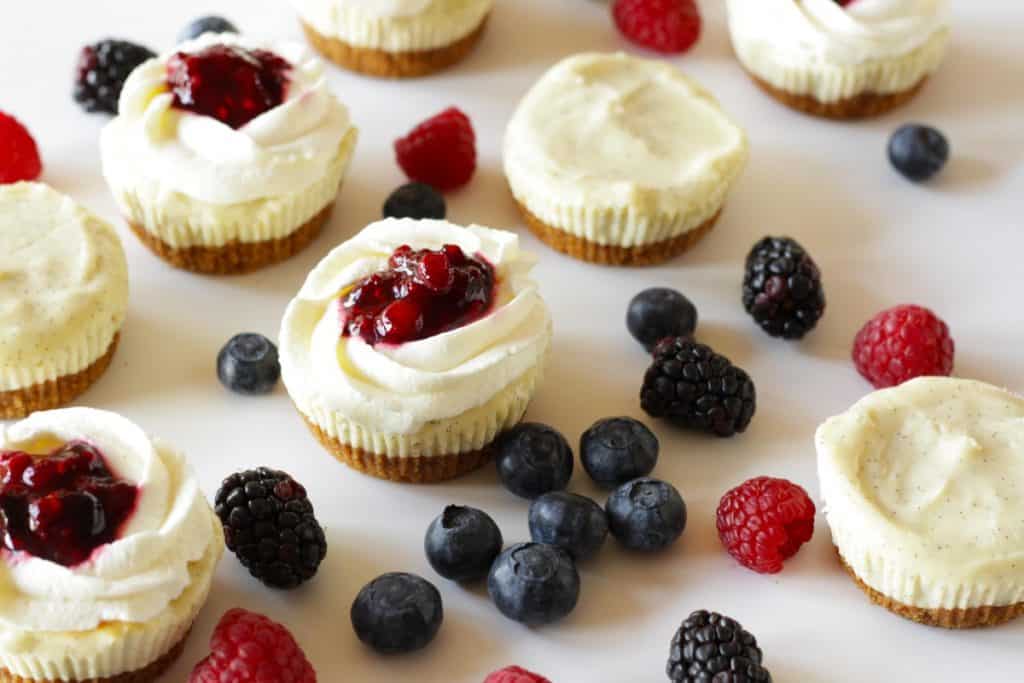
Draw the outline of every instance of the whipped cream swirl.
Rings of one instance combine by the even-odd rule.
[[[325,411],[343,415],[348,419],[373,430],[395,434],[412,434],[433,421],[453,418],[482,405],[537,365],[545,356],[551,336],[551,319],[535,283],[527,276],[535,261],[520,250],[517,234],[474,226],[466,228],[435,220],[389,219],[372,224],[330,253],[310,274],[305,284],[286,311],[281,329],[282,373],[290,393],[302,412]],[[391,253],[405,243],[416,249],[438,249],[446,244],[456,244],[468,255],[485,258],[496,270],[497,284],[494,305],[488,315],[463,327],[428,338],[398,345],[369,345],[360,338],[342,337],[341,299],[356,281],[386,268]]]
[[[779,61],[792,60],[796,65],[807,59],[843,64],[855,64],[905,55],[928,42],[938,31],[948,27],[949,0],[856,0],[845,7],[832,0],[727,0],[730,24],[735,40],[744,43],[755,40],[763,42],[763,49],[773,51]]]
[[[117,476],[137,484],[140,489],[137,507],[117,540],[96,550],[88,562],[68,568],[46,560],[4,550],[0,564],[0,631],[87,631],[109,621],[143,623],[159,615],[190,583],[189,564],[203,558],[214,544],[223,544],[214,524],[213,513],[199,489],[197,478],[180,454],[153,440],[130,421],[116,414],[83,407],[39,412],[0,431],[0,450],[20,450],[32,453],[48,452],[54,445],[82,439],[98,447]]]
[[[102,132],[101,145],[104,173],[115,187],[130,185],[117,179],[130,180],[138,175],[160,181],[165,188],[211,204],[233,204],[296,193],[323,177],[352,126],[345,106],[330,92],[323,62],[305,47],[294,43],[270,43],[230,34],[206,34],[140,66],[130,75],[122,91],[118,116]],[[216,119],[176,108],[167,81],[168,60],[178,52],[195,53],[216,44],[271,51],[292,64],[284,102],[236,130]]]

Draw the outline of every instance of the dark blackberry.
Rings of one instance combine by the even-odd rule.
[[[761,328],[771,336],[798,340],[813,329],[824,313],[826,302],[819,269],[806,250],[793,239],[784,237],[765,237],[756,244],[747,257],[742,296],[744,306]]]
[[[107,39],[83,48],[79,56],[73,93],[74,100],[89,112],[104,112],[117,115],[118,111],[118,103],[123,85],[132,71],[142,63],[156,56],[154,52],[143,46],[126,41]]]
[[[772,679],[770,672],[762,666],[763,655],[755,637],[734,620],[717,613],[701,610],[693,613],[683,622],[672,641],[669,660],[666,669],[669,680],[675,683],[771,683]]]
[[[755,385],[747,373],[707,346],[682,337],[664,339],[655,347],[653,363],[645,374],[641,395],[641,406],[652,417],[665,418],[685,428],[701,430],[725,437],[745,431],[756,409]]]
[[[215,496],[215,510],[224,527],[227,546],[254,577],[270,587],[287,589],[296,587],[313,577],[326,554],[327,546],[324,531],[316,519],[305,488],[284,472],[263,468],[233,474],[226,478]]]

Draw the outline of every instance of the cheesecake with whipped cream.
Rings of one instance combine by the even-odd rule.
[[[77,682],[100,683],[148,683],[159,679],[181,652],[195,618],[206,601],[225,544],[220,523],[202,494],[195,474],[180,454],[117,414],[85,408],[42,411],[0,430],[0,507],[4,514],[4,531],[0,553],[0,680],[24,683]],[[31,511],[45,508],[46,515]]]
[[[549,246],[580,259],[603,264],[642,265],[666,261],[689,249],[715,226],[729,192],[747,162],[748,148],[745,132],[729,118],[709,92],[668,63],[620,54],[588,53],[567,58],[549,70],[524,97],[508,125],[504,142],[504,169],[510,188],[529,227]]]
[[[353,71],[378,77],[401,78],[424,76],[449,67],[463,60],[480,42],[495,0],[292,0],[308,39],[323,54],[337,64]]]
[[[350,164],[357,138],[346,107],[330,92],[323,61],[301,44],[262,41],[232,34],[206,34],[138,67],[129,77],[121,93],[119,115],[103,129],[100,148],[104,175],[119,207],[135,233],[155,253],[173,265],[196,272],[222,274],[246,272],[284,260],[307,246],[326,223]]]
[[[488,448],[497,436],[520,421],[540,381],[551,338],[551,317],[530,274],[535,259],[521,250],[517,234],[475,226],[463,227],[441,220],[386,219],[370,225],[328,254],[311,273],[284,315],[280,335],[281,375],[295,406],[317,438],[336,457],[357,470],[395,481],[426,482],[453,478],[477,468],[487,459]]]
[[[733,49],[743,66],[761,88],[786,105],[807,113],[832,118],[853,118],[876,115],[892,110],[913,98],[942,63],[950,38],[949,0],[768,0],[726,0]]]
[[[817,431],[816,442],[821,493],[834,544],[849,573],[872,600],[905,617],[929,625],[954,628],[994,625],[1024,614],[1024,432],[1024,398],[980,381],[928,376],[870,394],[841,415],[829,419]]]
[[[41,183],[19,183],[0,187],[0,419],[12,419],[67,404],[84,392],[108,369],[118,343],[127,312],[129,288],[127,263],[119,237],[110,225],[69,198]]]

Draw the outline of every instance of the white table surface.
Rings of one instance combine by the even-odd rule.
[[[6,0],[0,9],[0,107],[27,122],[42,147],[45,180],[118,224],[131,262],[132,298],[122,346],[106,376],[81,402],[120,412],[187,451],[210,497],[228,472],[263,464],[287,469],[306,485],[329,537],[329,554],[317,578],[301,590],[276,594],[252,580],[229,554],[184,655],[163,681],[179,683],[206,652],[212,626],[227,608],[244,605],[288,624],[327,683],[477,683],[490,671],[515,662],[563,683],[663,682],[669,639],[688,612],[703,607],[731,614],[758,636],[775,681],[790,683],[1022,680],[1024,620],[996,629],[956,633],[918,626],[871,605],[839,568],[821,515],[812,541],[776,576],[760,576],[737,565],[719,545],[712,518],[721,493],[749,477],[766,474],[792,478],[818,497],[812,434],[819,421],[846,408],[870,389],[848,360],[853,335],[869,316],[889,305],[911,302],[932,306],[950,323],[957,343],[956,374],[1024,390],[1022,309],[1024,241],[1024,53],[1019,35],[1024,9],[1015,3],[955,1],[955,38],[947,62],[920,97],[899,113],[860,124],[831,124],[792,113],[763,96],[747,81],[731,53],[720,2],[702,2],[707,27],[695,51],[671,61],[708,85],[749,132],[753,156],[717,229],[688,255],[658,269],[612,269],[578,263],[549,250],[528,235],[506,190],[500,166],[500,135],[518,99],[546,67],[577,51],[631,49],[616,33],[603,3],[583,0],[500,0],[484,43],[468,61],[446,74],[420,81],[382,82],[334,70],[331,80],[363,130],[353,169],[328,230],[307,251],[279,266],[245,277],[207,278],[173,270],[145,251],[119,220],[100,174],[96,139],[105,117],[85,115],[71,101],[70,74],[80,45],[112,34],[168,50],[180,26],[199,13],[220,11],[254,35],[299,38],[298,26],[285,0],[139,2],[127,0]],[[624,329],[628,298],[646,286],[669,285],[686,292],[701,309],[700,337],[750,371],[758,386],[759,406],[750,431],[733,440],[714,440],[653,423],[663,447],[656,475],[678,485],[689,507],[689,524],[681,542],[659,556],[633,556],[610,542],[597,560],[583,567],[580,607],[558,625],[532,630],[503,619],[480,588],[462,589],[432,573],[421,548],[428,521],[450,502],[478,506],[494,514],[509,543],[527,539],[526,504],[499,488],[492,466],[455,483],[420,487],[379,482],[337,465],[307,434],[281,387],[269,398],[238,398],[220,388],[213,369],[221,343],[238,331],[259,331],[275,337],[282,311],[312,265],[329,249],[376,218],[386,195],[403,180],[391,152],[392,141],[418,121],[454,103],[470,114],[479,136],[480,168],[470,187],[450,197],[450,218],[517,230],[542,260],[535,274],[553,311],[556,331],[550,373],[528,416],[555,425],[573,442],[596,419],[621,413],[643,418],[637,392],[648,359]],[[757,330],[738,302],[743,257],[756,239],[768,233],[794,235],[810,250],[823,271],[830,308],[819,327],[802,344],[773,340]],[[445,623],[437,640],[421,654],[385,659],[361,646],[347,614],[358,588],[381,572],[416,571],[439,585],[445,602]],[[949,134],[953,160],[937,183],[917,187],[896,176],[885,159],[886,137],[901,121],[930,121]],[[578,467],[571,490],[604,499]]]

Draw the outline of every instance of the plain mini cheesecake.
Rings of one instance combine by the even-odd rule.
[[[69,198],[40,183],[22,183],[0,187],[0,420],[24,417],[34,411],[50,409],[69,403],[89,388],[108,368],[118,344],[127,309],[129,288],[127,264],[122,246],[114,228]]]
[[[504,145],[504,167],[509,186],[528,226],[546,244],[577,259],[608,265],[645,265],[666,261],[689,249],[715,226],[729,191],[747,163],[747,137],[706,90],[667,63],[619,54],[588,53],[567,58],[549,70],[525,96],[508,125]]]
[[[463,60],[476,47],[482,36],[495,0],[292,0],[306,34],[312,45],[333,62],[353,71],[377,77],[400,78],[424,76],[447,68]]]
[[[846,412],[825,422],[816,433],[818,468],[825,513],[837,549],[847,571],[873,601],[908,619],[945,628],[966,628],[998,624],[1024,614],[1024,432],[1024,398],[978,381],[929,376],[870,394]]]
[[[144,64],[131,73],[122,90],[118,116],[103,129],[100,144],[104,176],[130,227],[148,248],[171,265],[199,273],[224,274],[247,272],[287,259],[308,245],[326,223],[348,169],[358,136],[345,106],[330,92],[323,62],[300,44],[264,42],[231,34],[206,34]]]
[[[929,76],[938,69],[946,53],[950,37],[948,0],[726,0],[732,41],[737,57],[758,86],[784,104],[805,113],[841,119],[879,115],[907,103],[923,88]]]
[[[358,470],[389,480],[416,482],[440,481],[465,474],[486,462],[494,438],[521,420],[540,380],[551,337],[551,318],[534,282],[528,277],[535,260],[520,250],[516,234],[475,226],[463,227],[439,220],[388,219],[372,224],[328,254],[312,272],[284,315],[280,337],[282,378],[299,412],[318,440],[341,461]]]
[[[220,523],[201,493],[195,474],[181,455],[117,414],[85,408],[37,412],[25,420],[0,429],[0,506],[3,522],[0,567],[0,680],[15,683],[148,683],[158,680],[180,655],[193,622],[206,601],[225,544]]]

